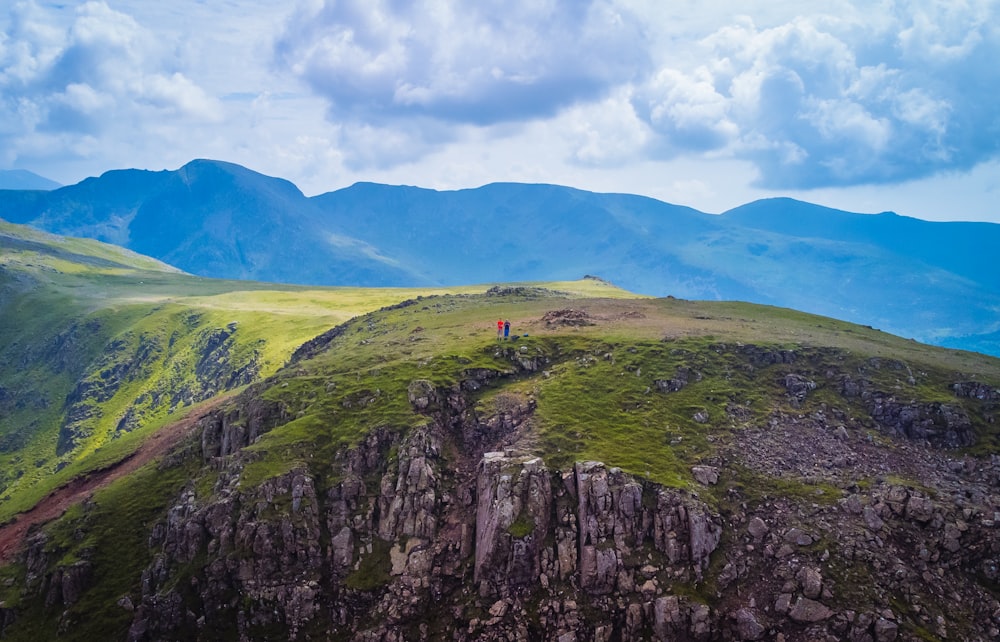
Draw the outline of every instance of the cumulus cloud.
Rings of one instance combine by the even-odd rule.
[[[297,180],[369,179],[374,175],[439,184],[441,171],[469,176],[476,165],[481,181],[529,175],[511,170],[512,158],[532,166],[530,178],[612,175],[683,166],[741,168],[740,180],[756,177],[755,189],[793,190],[856,185],[886,185],[982,167],[1000,160],[1000,122],[993,94],[1000,81],[1000,0],[883,2],[760,0],[672,3],[655,0],[487,0],[459,3],[442,0],[302,0],[289,5],[262,0],[147,2],[140,0],[92,0],[75,4],[19,0],[0,14],[0,163],[91,167],[154,166],[213,155],[251,164]]]
[[[602,99],[610,89],[635,76],[648,66],[647,53],[642,44],[642,30],[635,16],[611,0],[557,0],[541,3],[529,0],[492,0],[470,3],[455,3],[442,0],[395,1],[389,0],[323,0],[304,4],[290,20],[276,45],[276,59],[329,101],[333,121],[399,129],[401,119],[418,118],[407,125],[408,137],[433,141],[441,129],[413,133],[414,126],[433,121],[484,126],[552,116],[561,109],[581,101]]]
[[[629,89],[623,88],[600,102],[582,104],[567,109],[558,121],[558,128],[572,144],[571,161],[585,166],[606,167],[627,164],[641,154],[652,138],[650,127],[636,114]]]
[[[1000,151],[1000,123],[989,97],[1000,78],[1000,68],[993,61],[1000,59],[1000,33],[995,29],[998,7],[996,1],[964,3],[908,3],[890,6],[889,12],[864,17],[820,15],[795,18],[768,28],[758,28],[748,18],[720,28],[697,43],[702,63],[693,68],[675,68],[666,63],[635,92],[636,107],[660,138],[659,152],[674,155],[689,152],[722,153],[754,162],[760,171],[760,185],[773,188],[812,188],[820,186],[899,182],[948,170],[964,170],[996,157]]]
[[[68,26],[61,28],[49,13],[32,2],[19,3],[10,10],[9,26],[0,44],[0,120],[8,125],[0,129],[0,145],[6,147],[8,158],[21,152],[37,155],[53,147],[72,154],[90,154],[95,139],[110,136],[146,136],[145,125],[172,118],[182,122],[216,122],[221,116],[221,104],[171,63],[172,52],[160,50],[157,37],[126,14],[113,10],[103,2],[91,2],[78,6]]]
[[[547,120],[567,137],[568,161],[595,166],[695,155],[752,161],[764,188],[793,188],[899,182],[950,170],[965,170],[999,155],[1000,133],[991,93],[1000,78],[1000,41],[998,0],[971,0],[961,3],[825,3],[826,12],[800,15],[801,3],[740,4],[764,25],[739,15],[718,21],[732,5],[715,2],[704,11],[714,19],[683,17],[660,3],[632,0],[449,3],[442,0],[309,0],[298,7],[276,42],[276,60],[329,102],[329,120],[340,128],[344,155],[354,168],[409,162],[457,138],[443,123],[482,128]]]

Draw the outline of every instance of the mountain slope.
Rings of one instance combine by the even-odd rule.
[[[561,280],[587,273],[603,275],[635,291],[700,298],[725,290],[734,298],[749,298],[750,291],[727,279],[716,276],[711,269],[699,269],[679,259],[678,249],[717,228],[717,219],[691,209],[636,196],[593,193],[552,185],[494,184],[475,189],[447,192],[371,184],[358,185],[312,198],[327,214],[327,224],[374,245],[446,283],[533,280],[536,274]],[[427,248],[449,248],[449,252],[431,252]]]
[[[55,189],[61,186],[60,184],[47,178],[26,170],[0,170],[0,190],[50,190]]]
[[[498,184],[450,192],[364,183],[307,199],[292,184],[227,163],[199,160],[172,172],[117,171],[51,192],[0,192],[0,217],[58,232],[93,237],[132,248],[199,275],[302,283],[398,286],[577,278],[595,273],[631,291],[698,299],[739,300],[786,306],[878,327],[919,340],[1000,355],[996,334],[1000,329],[1000,272],[990,265],[1000,234],[1000,224],[929,223],[894,215],[858,215],[785,199],[759,201],[717,216],[633,195],[592,193],[553,185]]]
[[[1000,224],[961,222],[942,224],[886,213],[874,215],[852,214],[790,199],[784,198],[757,201],[725,212],[722,216],[747,227],[810,239],[822,239],[839,242],[859,243],[873,246],[900,257],[906,257],[982,285],[993,290],[1000,289],[1000,270],[996,270],[994,249],[1000,245]]]
[[[89,237],[120,245],[168,262],[188,272],[205,276],[314,284],[391,285],[418,285],[425,282],[365,244],[335,235],[316,225],[309,203],[294,185],[284,180],[264,176],[233,164],[198,159],[175,171],[118,170],[48,193],[0,193],[0,216],[12,222],[29,224],[59,234]]]
[[[925,341],[1000,353],[1000,344],[990,343],[990,334],[998,329],[1000,302],[1000,271],[991,268],[992,247],[1000,246],[1000,225],[926,222],[897,216],[851,214],[782,198],[750,204],[718,217],[636,196],[591,193],[548,185],[490,185],[478,189],[444,193],[411,188],[363,184],[313,198],[328,213],[331,224],[364,241],[376,244],[427,273],[477,280],[522,279],[531,274],[598,273],[633,291],[705,299],[734,299],[776,304],[872,325]],[[428,247],[455,248],[449,253],[425,252]]]
[[[653,299],[577,298],[547,287],[499,287],[484,293],[415,299],[352,319],[312,339],[285,367],[202,418],[190,440],[159,463],[113,484],[35,535],[18,561],[0,570],[0,617],[8,639],[265,639],[472,640],[555,639],[641,640],[864,639],[878,640],[987,639],[997,607],[995,512],[1000,511],[997,415],[1000,411],[1000,360],[931,347],[828,318],[754,304]],[[498,342],[493,327],[496,317],[509,318],[517,338]]]

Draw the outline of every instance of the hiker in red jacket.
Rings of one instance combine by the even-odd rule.
[[[500,318],[497,322],[497,339],[499,340],[501,339],[504,327],[504,320]]]

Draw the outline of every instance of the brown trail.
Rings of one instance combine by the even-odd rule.
[[[131,454],[106,468],[94,471],[72,479],[49,494],[28,511],[18,514],[13,521],[0,525],[0,566],[9,563],[23,544],[26,536],[32,527],[46,523],[60,516],[71,506],[84,500],[114,481],[129,474],[168,452],[192,432],[198,421],[221,404],[229,395],[221,395],[194,409],[184,418],[166,425],[150,436]]]

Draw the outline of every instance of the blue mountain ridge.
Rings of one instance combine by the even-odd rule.
[[[630,194],[600,194],[555,185],[500,183],[454,191],[362,183],[309,198],[291,183],[229,163],[198,159],[174,171],[115,170],[51,192],[0,191],[0,217],[57,233],[94,238],[124,246],[202,276],[325,285],[396,286],[572,279],[593,273],[638,293],[686,298],[743,300],[794,308],[866,324],[923,341],[1000,355],[1000,271],[991,265],[1000,240],[1000,225],[983,223],[933,223],[891,214],[854,214],[790,199],[765,199],[717,215]]]
[[[21,169],[15,169],[11,170],[0,170],[0,189],[7,190],[50,190],[55,189],[61,186],[59,183],[30,171]]]

